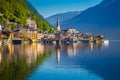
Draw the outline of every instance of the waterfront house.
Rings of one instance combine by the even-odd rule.
[[[35,41],[37,41],[37,35],[38,37],[37,32],[38,34],[37,30],[31,29],[27,29],[26,32],[26,37],[34,42]]]
[[[41,39],[44,38],[44,33],[42,31],[38,31],[37,36],[37,40],[39,41],[43,40]]]
[[[75,29],[68,29],[67,32],[71,34],[76,34],[80,32]]]
[[[11,32],[9,38],[11,41],[14,37],[14,33],[12,32]]]
[[[13,31],[14,35],[14,38],[19,38],[24,39],[26,31],[24,28],[20,27],[16,27],[16,29],[15,27]]]
[[[56,32],[55,35],[55,39],[57,40],[61,40],[63,35],[61,32]]]

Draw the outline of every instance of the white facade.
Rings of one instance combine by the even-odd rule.
[[[56,31],[60,32],[61,31],[60,26],[59,17],[57,20],[57,26]]]
[[[28,18],[27,21],[27,26],[28,24],[30,28],[37,29],[37,24],[35,20],[31,20],[31,18]]]
[[[0,23],[0,30],[2,30],[2,25]]]
[[[80,32],[75,29],[68,29],[68,31],[67,32],[71,34],[74,33],[78,33]]]

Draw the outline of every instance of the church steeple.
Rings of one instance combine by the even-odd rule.
[[[60,25],[59,16],[57,19],[57,27],[56,29],[59,33],[60,29]]]

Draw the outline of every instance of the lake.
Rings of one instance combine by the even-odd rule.
[[[64,44],[46,44],[38,43],[28,44],[16,45],[8,44],[4,45],[0,45],[0,80],[120,80],[120,41],[110,41],[110,43],[109,44],[105,44],[101,43],[100,44],[90,43],[84,43]]]

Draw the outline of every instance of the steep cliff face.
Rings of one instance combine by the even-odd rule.
[[[21,24],[22,26],[26,26],[26,20],[28,15],[30,15],[32,19],[35,19],[37,23],[39,29],[45,30],[49,29],[49,25],[48,23],[38,12],[32,5],[31,3],[26,0],[0,0],[0,14],[3,14],[3,16],[0,16],[0,22],[5,25],[9,25],[8,22],[8,21]]]

